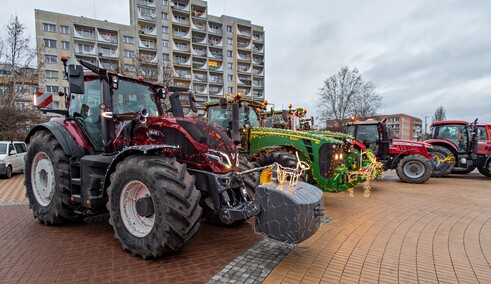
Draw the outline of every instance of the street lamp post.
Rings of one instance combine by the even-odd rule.
[[[423,140],[426,140],[427,136],[427,118],[433,116],[431,115],[422,115],[420,116],[424,117],[424,127]]]

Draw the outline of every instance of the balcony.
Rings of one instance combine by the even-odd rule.
[[[185,31],[187,30],[178,29],[174,29],[173,34],[173,36],[177,38],[188,39],[188,40],[191,39],[189,30]]]
[[[191,74],[186,70],[179,69],[175,69],[174,74],[174,78],[176,79],[187,80],[191,80]]]
[[[212,26],[208,25],[208,29],[207,29],[209,33],[220,35],[224,34],[223,33],[222,29],[220,28],[222,27],[216,26]]]
[[[222,44],[223,40],[220,38],[218,38],[212,37],[210,35],[209,40],[209,45],[215,47],[223,47],[223,42]]]
[[[144,8],[138,7],[137,12],[138,12],[138,16],[137,16],[139,20],[149,21],[151,22],[155,22],[156,18],[156,11],[153,9]]]
[[[237,44],[237,47],[243,49],[251,49],[252,47],[252,42],[248,41],[250,42],[239,41]]]
[[[254,68],[253,71],[253,75],[256,76],[264,76],[264,69],[260,69]]]
[[[256,54],[263,54],[264,52],[264,46],[260,45],[258,45],[254,44],[253,48],[253,52]]]
[[[156,46],[155,41],[151,40],[141,39],[139,39],[139,47],[142,48],[147,49],[156,50]]]
[[[140,5],[150,7],[156,7],[155,4],[155,0],[139,0],[136,2]]]
[[[208,54],[208,57],[213,58],[211,59],[223,60],[223,55],[219,52],[215,51],[211,51],[211,49]]]
[[[247,73],[251,73],[251,68],[250,68],[251,66],[250,65],[246,65],[238,64],[237,69],[238,72]]]
[[[249,54],[238,52],[237,54],[237,58],[238,60],[249,61],[250,63],[251,59],[251,56]]]
[[[207,56],[206,50],[203,49],[193,48],[193,52],[192,52],[194,56],[205,57]]]
[[[118,44],[118,37],[117,33],[112,33],[104,31],[98,30],[97,35],[97,40],[100,42],[110,44]]]
[[[198,61],[194,60],[192,64],[193,69],[196,69],[207,70],[208,65],[207,67],[206,61]]]
[[[264,60],[261,58],[254,57],[253,60],[254,63],[258,65],[264,65]]]
[[[74,33],[73,37],[77,39],[82,39],[91,41],[95,41],[95,29],[93,28],[79,28],[76,26],[75,25]]]
[[[170,6],[173,10],[182,11],[190,11],[189,3],[185,3],[174,1],[172,1]]]
[[[177,52],[180,52],[189,53],[190,50],[188,45],[186,44],[179,43],[173,42],[173,50]]]
[[[253,41],[263,43],[264,41],[264,36],[259,34],[254,33],[253,37]]]
[[[98,56],[102,57],[113,58],[117,58],[119,57],[119,53],[117,47],[116,49],[112,48],[105,47],[103,46],[99,46],[98,51]]]
[[[189,20],[189,18],[181,16],[177,16],[176,18],[175,14],[172,18],[172,23],[175,24],[184,26],[188,26],[190,25]]]
[[[208,93],[207,88],[207,86],[205,85],[196,85],[196,82],[193,87],[193,90],[195,93],[206,94]]]
[[[176,57],[178,56],[174,57],[174,61],[173,62],[174,64],[183,65],[191,66],[191,62],[190,57]]]
[[[249,29],[239,28],[238,27],[237,34],[238,36],[249,37],[249,38],[251,37],[251,33]]]
[[[257,99],[261,100],[264,99],[264,95],[263,92],[259,91],[254,91],[253,94],[253,99]]]
[[[211,84],[223,84],[223,78],[222,76],[210,75],[209,82]]]
[[[237,92],[239,92],[243,94],[243,96],[249,96],[250,98],[251,94],[251,91],[248,87],[247,89],[245,88],[239,88],[238,87]]]
[[[206,7],[197,6],[193,5],[192,8],[191,14],[194,18],[195,17],[206,19],[207,15],[206,14]]]
[[[203,37],[195,36],[193,34],[192,40],[193,44],[199,44],[206,45],[207,43],[206,38],[204,35]]]
[[[193,20],[192,25],[193,30],[202,31],[202,32],[206,32],[206,28],[204,23],[199,23],[195,21],[194,22]]]
[[[154,64],[158,63],[158,58],[156,54],[146,53],[141,52],[139,57],[141,62],[144,63],[150,64]]]
[[[155,26],[149,26],[141,25],[139,29],[139,35],[150,36],[154,37],[155,35],[156,37],[156,30]]]
[[[209,95],[214,96],[218,96],[223,97],[223,88],[221,87],[210,87],[209,90]]]
[[[253,82],[253,86],[259,88],[264,88],[264,84],[263,81],[258,80],[254,80]]]
[[[202,73],[194,73],[193,76],[194,80],[203,82],[207,82],[208,78],[205,72],[204,74]]]
[[[252,80],[251,82],[250,78],[242,77],[238,77],[237,83],[240,84],[248,86],[251,86],[252,84]]]
[[[77,55],[87,55],[96,56],[96,49],[95,45],[86,45],[76,44],[74,49],[74,53]]]
[[[118,61],[106,61],[100,60],[99,63],[99,67],[101,67],[110,70],[115,71],[119,71]]]

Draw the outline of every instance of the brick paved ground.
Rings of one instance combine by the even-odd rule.
[[[353,198],[346,193],[326,194],[326,212],[333,220],[321,227],[316,235],[293,249],[266,278],[265,283],[398,283],[480,283],[491,283],[491,180],[474,173],[453,178],[433,179],[422,185],[413,185],[400,182],[391,172],[384,181],[372,183],[373,189],[369,198],[364,198],[362,191],[356,191]],[[122,250],[104,216],[90,219],[85,223],[62,227],[47,227],[39,224],[25,205],[0,206],[0,282],[81,282],[122,282],[205,283],[244,251],[262,239],[248,224],[233,229],[219,228],[202,225],[197,237],[182,253],[159,260],[144,261]],[[0,180],[0,204],[8,191],[4,185],[7,180]]]
[[[386,177],[386,181],[373,183],[373,189],[369,198],[365,198],[359,190],[352,198],[347,193],[335,194],[327,194],[327,214],[334,219],[321,228],[316,235],[305,242],[296,246],[269,275],[264,283],[439,283],[491,283],[491,179],[473,173],[452,178],[432,179],[424,185],[402,184],[392,172]]]

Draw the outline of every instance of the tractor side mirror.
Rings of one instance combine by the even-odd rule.
[[[76,65],[70,64],[69,67],[68,74],[69,88],[71,93],[80,94],[84,94],[84,76],[83,67],[80,65]]]
[[[189,97],[189,101],[192,112],[196,113],[198,112],[197,103],[195,95],[191,92],[190,91],[188,95]]]
[[[219,100],[220,108],[223,109],[227,109],[227,102],[226,98],[220,98]]]
[[[171,105],[171,112],[173,113],[174,117],[184,117],[184,114],[181,102],[179,98],[179,92],[174,92],[169,96],[169,100]]]

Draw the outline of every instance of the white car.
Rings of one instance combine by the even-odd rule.
[[[13,172],[19,172],[24,170],[24,157],[27,151],[27,147],[25,143],[20,141],[0,141],[0,176],[7,178],[10,178]]]

